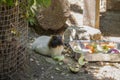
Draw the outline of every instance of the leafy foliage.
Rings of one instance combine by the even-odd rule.
[[[0,0],[0,4],[4,3],[10,6],[14,5],[14,3],[15,5],[14,0]],[[17,2],[18,0],[15,1]]]
[[[35,18],[34,18],[36,14],[36,12],[39,6],[40,7],[47,7],[51,4],[51,0],[27,0],[28,4],[27,5],[21,4],[19,5],[23,7],[21,8],[26,8],[27,12],[26,11],[25,17],[28,21],[28,23],[29,21],[31,25],[35,23]],[[0,4],[7,4],[9,6],[17,6],[19,1],[20,0],[0,0]]]
[[[27,8],[28,12],[28,15],[27,19],[32,26],[35,22],[35,18],[34,17],[36,14],[37,9],[40,7],[47,7],[51,4],[51,0],[28,0],[28,10]]]

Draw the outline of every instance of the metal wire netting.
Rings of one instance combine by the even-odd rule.
[[[11,7],[7,5],[3,4],[0,4],[0,80],[9,80],[8,76],[12,75],[13,74],[17,71],[18,71],[21,66],[25,64],[24,61],[25,63],[26,55],[26,51],[27,35],[27,23],[25,19],[23,17],[24,11],[25,13],[25,8],[21,8],[24,7],[19,5],[20,4],[24,4],[25,6],[26,0],[19,0],[19,4],[16,6]]]

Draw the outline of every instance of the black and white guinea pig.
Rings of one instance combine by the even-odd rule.
[[[57,56],[61,56],[61,54],[64,48],[63,45],[63,41],[62,36],[58,35],[55,35],[51,36],[41,36],[39,37],[33,42],[32,47],[33,50],[43,55],[54,57]]]

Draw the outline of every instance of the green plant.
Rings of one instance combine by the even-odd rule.
[[[34,18],[36,14],[36,12],[39,6],[40,7],[47,7],[51,4],[51,0],[26,0],[28,4],[27,5],[23,4],[25,3],[19,4],[19,0],[0,0],[0,4],[7,4],[9,6],[17,6],[18,4],[22,7],[21,8],[26,8],[26,14],[24,14],[24,16],[28,21],[28,23],[29,21],[31,25],[35,23],[35,18]],[[23,9],[21,9],[21,10],[22,10]]]
[[[35,22],[35,18],[34,18],[36,14],[37,9],[40,7],[47,7],[51,4],[51,0],[28,0],[28,5],[27,9],[28,7],[27,12],[27,16],[26,14],[27,18],[27,19],[32,26]]]
[[[86,59],[85,58],[83,54],[80,55],[82,56],[78,59],[78,63],[82,66],[86,64],[88,62],[84,60]]]

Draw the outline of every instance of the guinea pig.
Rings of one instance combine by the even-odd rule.
[[[63,50],[64,49],[62,36],[58,35],[55,35],[51,36],[42,36],[38,37],[34,42],[33,41],[32,48],[34,51],[43,55],[54,57],[57,56],[61,56],[61,54]]]

